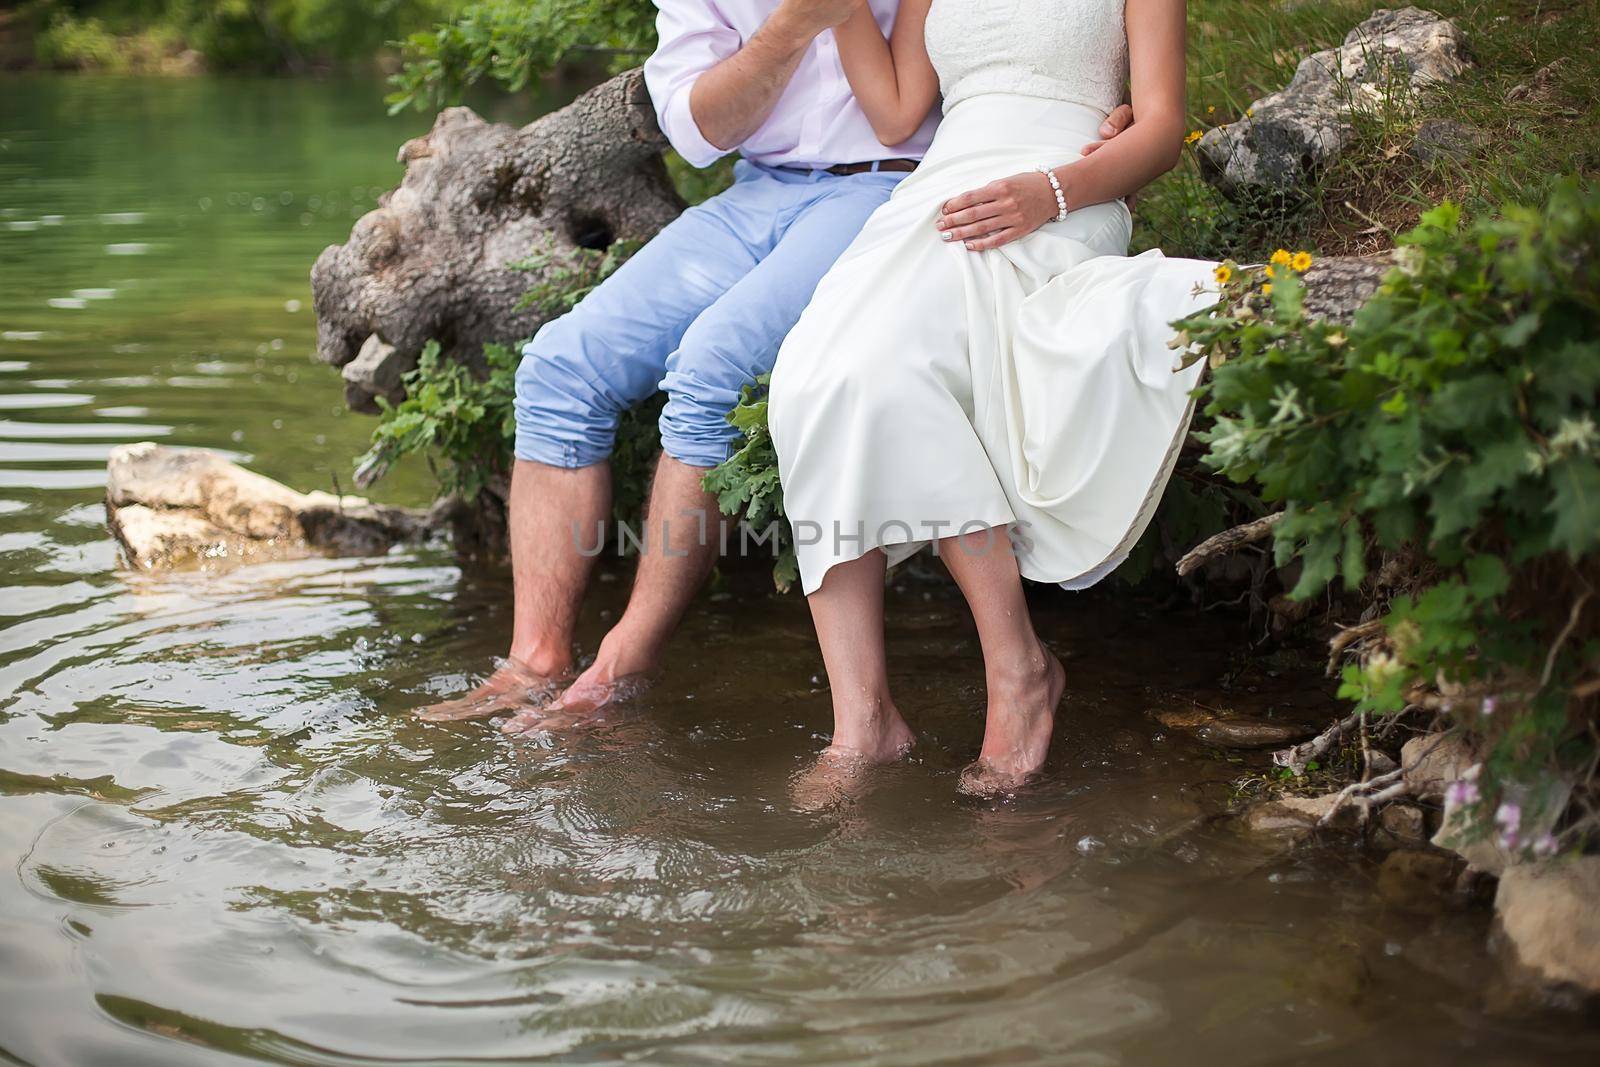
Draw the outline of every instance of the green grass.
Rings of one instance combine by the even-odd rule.
[[[1305,206],[1291,215],[1262,219],[1237,210],[1201,179],[1192,149],[1178,169],[1145,191],[1137,207],[1136,248],[1159,247],[1169,254],[1260,261],[1276,247],[1304,247],[1323,254],[1362,254],[1390,247],[1394,233],[1412,228],[1425,210],[1444,199],[1456,200],[1473,217],[1504,201],[1541,202],[1556,175],[1600,173],[1600,40],[1600,6],[1592,0],[1438,0],[1422,5],[1456,21],[1465,33],[1475,65],[1457,82],[1358,122],[1353,146],[1317,182]],[[1342,0],[1289,6],[1257,0],[1190,0],[1190,100],[1193,128],[1201,130],[1240,118],[1255,100],[1286,85],[1303,56],[1335,45],[1379,4]],[[1422,164],[1408,153],[1418,125],[1430,119],[1448,119],[1478,130],[1484,142],[1470,158],[1458,163]],[[1558,62],[1545,87],[1508,101],[1517,86],[1532,86],[1537,71]]]

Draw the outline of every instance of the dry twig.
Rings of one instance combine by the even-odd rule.
[[[1386,628],[1383,618],[1376,618],[1353,626],[1344,628],[1329,641],[1330,650],[1326,674],[1332,676],[1336,673],[1340,657],[1353,646],[1384,633]]]
[[[1360,713],[1355,713],[1335,723],[1322,733],[1308,741],[1274,753],[1273,761],[1276,765],[1289,768],[1297,775],[1303,774],[1307,763],[1321,758],[1340,743],[1346,734],[1357,728],[1362,719]]]
[[[1187,576],[1210,560],[1231,554],[1246,545],[1264,539],[1283,518],[1283,512],[1278,512],[1234,527],[1212,536],[1183,556],[1175,566],[1179,576]]]

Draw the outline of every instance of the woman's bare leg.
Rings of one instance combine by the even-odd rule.
[[[810,769],[796,778],[793,793],[797,807],[821,808],[851,792],[869,767],[899,760],[914,744],[913,734],[893,703],[889,692],[884,637],[884,599],[885,559],[882,551],[874,550],[857,559],[831,567],[819,589],[808,598],[831,689],[835,724],[831,743]]]
[[[977,625],[985,662],[987,709],[985,735],[979,760],[965,769],[960,780],[963,791],[987,795],[1017,789],[1044,764],[1051,739],[1055,710],[1065,687],[1064,669],[1034,632],[1011,543],[1004,527],[984,531],[938,541],[938,552],[966,598]]]

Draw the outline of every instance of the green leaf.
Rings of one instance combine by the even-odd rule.
[[[1600,542],[1600,466],[1586,456],[1551,464],[1549,475],[1553,496],[1547,510],[1555,520],[1550,534],[1553,547],[1565,551],[1570,558],[1576,559],[1595,549]]]

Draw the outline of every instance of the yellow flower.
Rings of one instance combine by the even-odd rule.
[[[1313,258],[1310,253],[1303,251],[1299,251],[1294,254],[1290,264],[1293,270],[1300,272],[1304,272],[1312,266]]]
[[[1208,106],[1205,112],[1209,115],[1215,114],[1216,109],[1215,106]]]
[[[1203,135],[1201,131],[1197,130],[1193,130],[1185,137],[1185,144],[1191,145],[1202,139]]]
[[[1220,285],[1226,285],[1231,280],[1233,272],[1231,267],[1226,264],[1219,264],[1214,271],[1214,275],[1216,282]]]
[[[1245,118],[1253,118],[1253,109],[1247,109],[1245,113]]]
[[[1287,266],[1291,264],[1292,256],[1286,249],[1280,248],[1272,253],[1269,262],[1274,265],[1279,266]]]
[[[1274,286],[1270,283],[1263,284],[1262,291],[1263,295],[1270,296]]]

